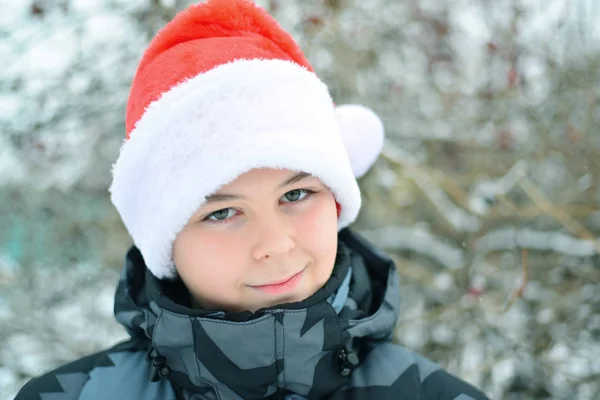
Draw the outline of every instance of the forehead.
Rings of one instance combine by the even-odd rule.
[[[312,176],[305,172],[285,169],[265,168],[251,170],[240,175],[233,181],[221,187],[217,192],[218,193],[228,191],[235,189],[252,188],[259,188],[284,186],[307,178],[312,178]]]
[[[253,197],[259,197],[263,195],[270,195],[273,191],[277,191],[285,188],[299,181],[308,180],[314,184],[315,180],[320,183],[319,179],[307,173],[284,169],[277,169],[265,168],[251,170],[239,176],[232,182],[225,185],[211,195],[206,197],[204,204],[222,201],[227,201],[239,199],[245,199]]]

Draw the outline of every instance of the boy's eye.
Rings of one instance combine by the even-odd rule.
[[[235,215],[235,209],[231,208],[223,208],[225,209],[218,210],[211,213],[207,216],[205,220],[214,221],[223,221]]]
[[[285,193],[282,197],[282,202],[297,202],[303,200],[308,196],[312,194],[312,192],[306,189],[296,189]]]
[[[225,222],[237,215],[238,211],[234,208],[228,207],[213,212],[207,215],[203,220],[204,221],[210,222],[214,223]],[[298,203],[308,198],[316,192],[308,189],[296,189],[288,192],[283,195],[279,200],[283,203]]]

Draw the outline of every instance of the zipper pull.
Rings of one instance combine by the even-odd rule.
[[[337,357],[338,364],[340,369],[340,375],[345,377],[349,376],[354,369],[359,365],[359,359],[356,353],[349,351],[345,348],[342,348]]]
[[[166,357],[159,355],[151,357],[149,381],[153,382],[157,382],[162,378],[167,376],[171,374],[171,370],[166,364]]]

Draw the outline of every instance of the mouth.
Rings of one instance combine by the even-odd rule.
[[[268,294],[280,294],[288,292],[294,289],[300,282],[303,276],[304,269],[299,272],[287,278],[269,284],[256,286],[251,286],[254,288]]]

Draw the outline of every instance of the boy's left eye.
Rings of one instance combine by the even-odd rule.
[[[285,203],[292,203],[301,201],[305,199],[309,196],[315,193],[307,189],[296,189],[286,193],[282,196],[281,201]]]

